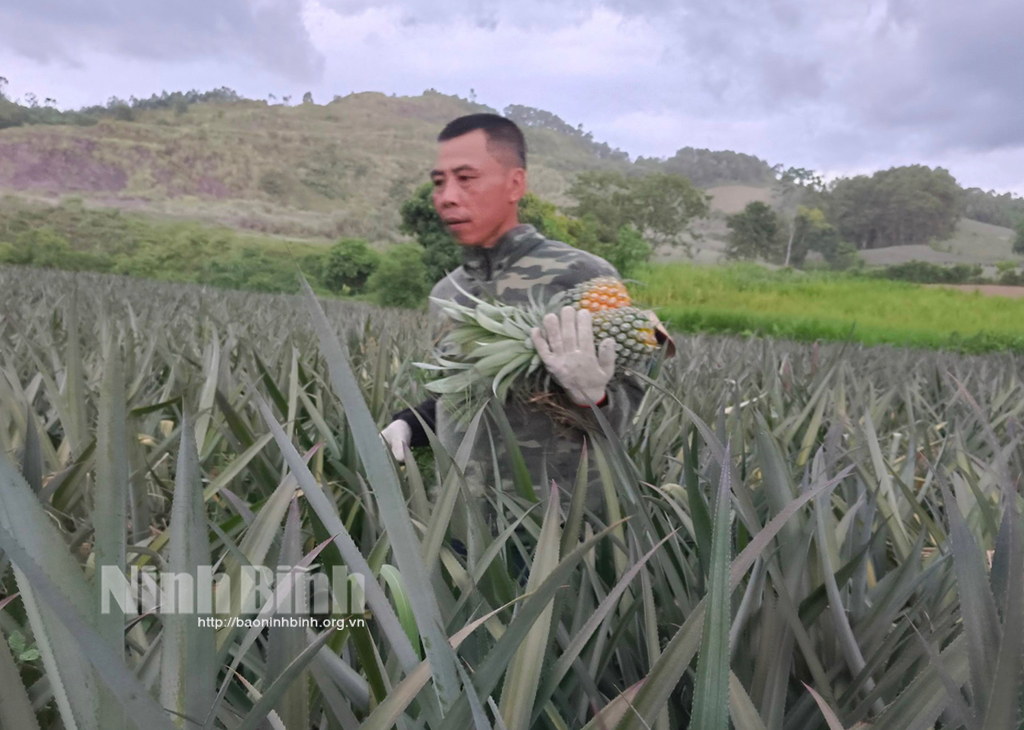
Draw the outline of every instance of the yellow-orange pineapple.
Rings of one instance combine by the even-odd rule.
[[[569,291],[568,300],[576,309],[586,309],[594,313],[611,309],[630,306],[632,301],[624,284],[613,277],[604,276],[594,278],[581,283]]]

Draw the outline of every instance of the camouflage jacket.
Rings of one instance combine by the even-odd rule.
[[[443,300],[453,300],[468,306],[475,306],[456,286],[484,300],[495,299],[505,304],[528,305],[531,290],[534,301],[543,302],[560,292],[599,275],[621,278],[615,268],[604,259],[561,242],[547,239],[531,225],[521,224],[508,232],[491,248],[462,246],[463,264],[434,286],[430,296]],[[529,469],[537,496],[543,499],[548,495],[551,480],[555,481],[566,498],[571,495],[586,431],[554,420],[535,406],[509,402],[504,410]],[[512,491],[512,470],[504,452],[503,439],[497,426],[489,417],[482,420],[466,472],[471,491],[481,496],[489,489],[500,485],[494,474],[494,460],[491,444],[496,446],[501,489]],[[626,435],[643,394],[643,388],[638,378],[616,375],[606,388],[607,399],[599,408],[617,434]],[[433,409],[432,418],[426,418],[447,451],[454,455],[463,439],[464,431],[449,414],[442,399],[417,409],[422,415]],[[434,341],[440,343],[451,322],[435,303],[430,310]],[[600,487],[592,480],[587,499],[588,508],[598,509],[603,500]],[[417,419],[407,411],[401,414],[412,426],[421,444],[423,430]],[[597,477],[597,471],[591,457],[590,476]],[[597,419],[590,415],[593,428],[600,433]]]

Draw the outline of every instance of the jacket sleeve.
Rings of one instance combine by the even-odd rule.
[[[436,432],[436,420],[437,398],[433,397],[425,400],[418,405],[401,410],[393,416],[394,420],[402,420],[410,426],[412,435],[409,446],[416,447],[430,445],[424,426],[424,422],[431,430]],[[436,349],[440,352],[444,351],[443,337],[450,324],[443,312],[431,301],[429,309],[429,328]],[[444,287],[444,283],[438,283],[432,292],[431,296],[438,296],[440,290]]]

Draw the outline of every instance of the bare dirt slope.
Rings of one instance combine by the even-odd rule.
[[[728,215],[740,212],[750,203],[757,201],[771,204],[774,198],[772,192],[769,188],[743,185],[725,185],[709,188],[706,192],[712,196],[711,205],[712,210]]]
[[[904,263],[915,260],[939,264],[977,264],[992,266],[1002,261],[1011,260],[1024,263],[1024,258],[1012,252],[1014,232],[1010,229],[966,219],[961,219],[954,234],[949,240],[935,242],[931,245],[897,246],[862,251],[861,255],[869,265],[888,265]]]

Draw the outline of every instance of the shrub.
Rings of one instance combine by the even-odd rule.
[[[248,245],[236,252],[228,251],[221,255],[206,262],[198,276],[199,282],[221,287],[270,292],[296,292],[299,288],[293,265],[282,266],[280,262],[269,256],[259,247]]]
[[[367,288],[374,293],[377,300],[382,306],[407,307],[412,308],[421,306],[430,292],[430,284],[427,277],[427,269],[424,261],[423,250],[418,244],[399,244],[389,249],[381,258],[380,264],[367,281]]]
[[[328,252],[323,263],[321,279],[326,287],[334,292],[343,292],[346,288],[355,293],[362,292],[370,275],[376,270],[380,263],[380,257],[363,239],[343,239],[333,246]]]
[[[1024,271],[1011,270],[1007,271],[1002,271],[999,276],[998,280],[1000,284],[1008,286],[1024,286]]]
[[[864,267],[864,261],[857,248],[854,244],[846,241],[840,241],[835,247],[834,252],[831,258],[826,257],[833,269],[841,271],[853,269],[858,269]]]
[[[286,174],[276,170],[270,170],[262,174],[258,182],[258,188],[263,192],[272,197],[283,197],[287,192],[289,186],[288,179]]]
[[[952,284],[975,283],[983,280],[983,268],[979,265],[957,264],[953,266],[944,266],[916,260],[902,264],[887,266],[877,274],[883,278],[920,283],[947,283]]]

